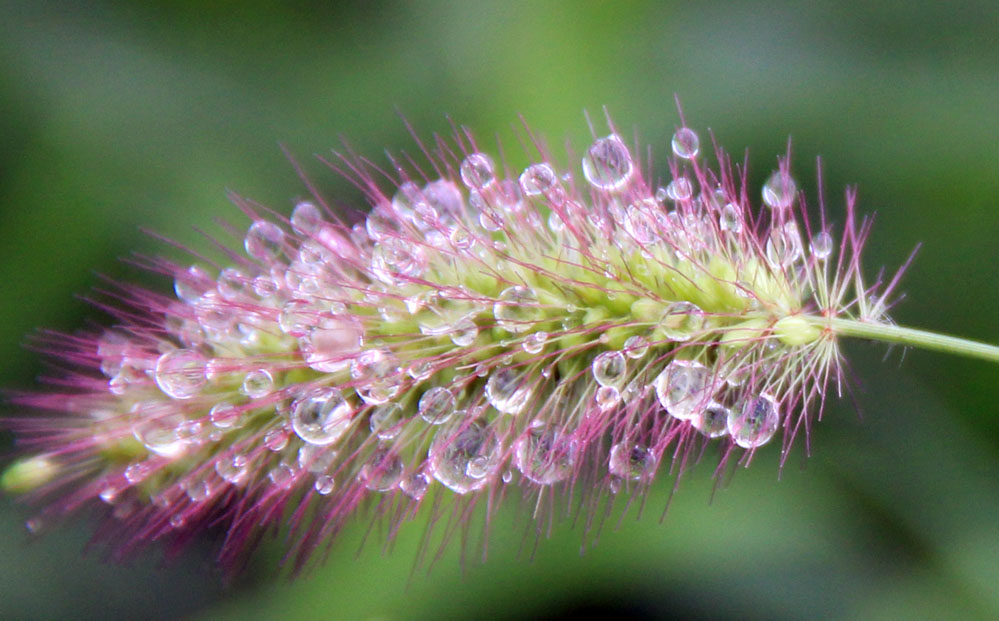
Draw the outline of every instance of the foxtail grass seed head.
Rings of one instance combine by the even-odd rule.
[[[426,152],[429,164],[378,167],[363,159],[341,155],[328,163],[363,191],[371,207],[358,222],[330,209],[320,195],[296,204],[287,219],[238,196],[233,200],[252,221],[223,266],[195,255],[193,266],[155,260],[148,267],[173,278],[173,295],[124,287],[113,327],[101,333],[41,336],[43,346],[71,370],[39,392],[14,396],[15,404],[49,413],[10,420],[24,454],[3,473],[2,488],[48,503],[31,528],[89,505],[106,505],[121,551],[161,539],[183,542],[211,523],[229,528],[220,560],[234,566],[269,527],[289,526],[292,554],[301,562],[357,515],[384,514],[397,526],[424,504],[430,512],[454,511],[460,522],[480,500],[493,512],[513,484],[538,507],[581,506],[591,511],[614,495],[642,493],[658,478],[677,478],[707,450],[725,465],[748,464],[758,450],[787,452],[796,438],[807,434],[831,387],[842,386],[840,337],[855,336],[997,359],[996,348],[892,325],[886,315],[898,280],[866,284],[859,259],[870,225],[855,218],[855,193],[847,190],[844,224],[834,229],[821,209],[811,213],[784,157],[760,189],[718,149],[711,165],[695,130],[681,126],[672,137],[668,177],[661,185],[646,177],[648,166],[616,130],[595,139],[569,169],[559,166],[539,147],[534,163],[514,172],[480,149],[465,129]]]

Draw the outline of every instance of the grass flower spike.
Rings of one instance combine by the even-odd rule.
[[[868,283],[859,264],[870,223],[855,216],[855,192],[847,191],[845,224],[834,229],[821,210],[810,214],[784,157],[761,189],[748,187],[745,170],[716,148],[711,165],[697,133],[683,126],[673,134],[668,183],[661,188],[614,127],[584,150],[579,170],[561,171],[538,140],[535,164],[511,172],[482,150],[465,129],[425,150],[427,163],[393,160],[385,168],[351,155],[326,161],[365,193],[371,209],[356,223],[331,209],[319,194],[297,204],[287,220],[239,196],[233,199],[251,219],[242,252],[224,248],[224,265],[197,254],[191,267],[151,259],[146,267],[173,277],[175,296],[123,286],[110,310],[117,325],[99,334],[43,335],[40,344],[67,368],[44,392],[13,395],[15,403],[47,414],[9,420],[25,454],[3,473],[2,488],[48,503],[38,522],[92,505],[108,505],[115,545],[123,552],[153,540],[184,541],[208,525],[226,525],[222,563],[235,566],[269,528],[288,526],[291,554],[301,562],[356,516],[384,515],[397,527],[422,505],[441,518],[445,537],[461,527],[479,501],[491,512],[509,493],[525,496],[539,520],[581,507],[590,525],[613,499],[641,494],[656,478],[677,478],[707,452],[717,455],[717,472],[748,462],[759,449],[788,451],[795,440],[806,438],[828,395],[842,391],[841,338],[858,337],[999,360],[998,348],[895,326],[887,316],[900,277]]]

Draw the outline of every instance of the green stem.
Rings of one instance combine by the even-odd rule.
[[[889,343],[893,343],[992,361],[999,362],[999,347],[969,340],[922,330],[882,323],[840,318],[807,317],[808,321],[818,326],[831,328],[834,333],[841,336],[869,339]]]

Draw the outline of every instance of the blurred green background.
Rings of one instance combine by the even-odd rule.
[[[994,2],[865,2],[457,2],[201,3],[1,2],[0,12],[0,324],[1,386],[25,389],[45,367],[21,345],[36,327],[71,329],[104,317],[75,296],[98,284],[97,273],[168,286],[119,262],[133,251],[173,253],[138,230],[141,226],[196,247],[204,244],[192,226],[219,232],[215,218],[241,219],[224,197],[229,188],[286,212],[304,189],[277,145],[286,144],[336,203],[359,205],[357,194],[311,157],[345,140],[362,155],[414,149],[396,108],[425,136],[449,129],[445,114],[477,130],[481,143],[499,136],[513,165],[527,162],[513,131],[519,113],[553,144],[586,145],[585,109],[598,119],[606,104],[624,135],[637,134],[662,162],[678,117],[672,95],[680,95],[689,124],[737,154],[750,150],[753,186],[757,188],[792,135],[796,175],[814,197],[815,155],[822,154],[830,214],[842,223],[842,187],[857,184],[863,213],[878,213],[866,266],[895,268],[920,241],[925,244],[903,284],[908,298],[894,315],[900,321],[999,343],[999,10]],[[366,524],[344,535],[324,565],[294,582],[279,574],[280,541],[269,543],[240,578],[229,585],[212,565],[212,537],[167,564],[155,550],[124,566],[105,562],[99,549],[83,554],[94,523],[85,516],[34,539],[22,527],[31,511],[9,498],[0,498],[0,618],[570,618],[590,612],[632,618],[999,618],[999,367],[919,352],[885,354],[885,347],[850,344],[855,396],[832,404],[815,432],[807,468],[802,444],[779,480],[774,446],[711,498],[710,464],[703,464],[682,486],[663,524],[658,519],[671,485],[660,480],[640,521],[633,512],[604,528],[599,544],[580,555],[580,529],[562,522],[531,558],[525,515],[510,502],[491,524],[488,562],[453,546],[429,573],[411,568],[423,528],[411,523],[389,552],[370,542],[358,553]]]

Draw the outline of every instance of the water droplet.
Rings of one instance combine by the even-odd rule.
[[[681,420],[690,420],[709,404],[715,388],[710,370],[700,362],[685,360],[672,360],[654,382],[659,403],[674,417]]]
[[[730,409],[716,402],[711,402],[702,410],[690,419],[691,425],[696,429],[709,438],[717,438],[727,434],[727,422],[731,415]]]
[[[726,230],[736,234],[742,231],[742,220],[741,211],[738,205],[734,203],[728,203],[722,209],[719,219],[719,226],[722,230]]]
[[[673,152],[679,157],[685,159],[692,159],[698,155],[699,149],[699,139],[696,133],[687,127],[683,127],[674,133],[671,144]]]
[[[185,480],[182,485],[186,494],[192,503],[202,502],[210,497],[212,490],[208,482],[201,478]]]
[[[691,339],[704,328],[705,320],[704,313],[699,307],[692,303],[684,301],[671,303],[664,311],[660,319],[660,329],[667,338],[673,341],[686,341]]]
[[[501,412],[513,415],[520,413],[525,407],[533,392],[529,377],[522,372],[512,367],[504,367],[495,370],[490,374],[485,387],[485,395],[492,406]]]
[[[689,200],[693,193],[693,188],[691,182],[685,177],[680,176],[671,181],[666,190],[666,196],[673,201],[684,201]]]
[[[205,269],[197,265],[193,265],[176,275],[174,285],[175,292],[178,298],[185,302],[192,303],[198,300],[202,295],[215,286],[215,281]]]
[[[249,228],[244,241],[245,250],[251,257],[265,263],[269,263],[275,261],[281,252],[284,239],[284,232],[276,224],[266,221],[260,220],[253,223]]]
[[[177,427],[185,421],[183,414],[172,411],[169,407],[162,404],[155,404],[145,405],[139,402],[131,410],[138,420],[133,427],[133,435],[148,450],[158,455],[170,458],[178,457],[186,450],[187,444],[177,436]]]
[[[291,420],[292,428],[301,439],[311,444],[323,446],[331,444],[339,439],[346,431],[350,423],[353,412],[353,408],[338,389],[326,387],[317,389],[295,401],[292,407]]]
[[[453,344],[460,347],[465,347],[470,345],[475,342],[479,332],[478,327],[473,320],[465,318],[459,321],[454,327],[449,336]]]
[[[234,485],[240,485],[246,482],[249,474],[248,459],[242,455],[235,455],[231,457],[226,456],[218,460],[215,464],[215,472],[225,481]]]
[[[647,339],[640,335],[634,335],[625,340],[622,351],[626,357],[633,359],[638,359],[643,357],[648,353],[649,347],[649,343]]]
[[[790,207],[795,200],[797,189],[794,179],[789,175],[776,170],[768,179],[763,186],[762,191],[762,197],[765,204],[772,209],[782,209]]]
[[[219,276],[218,283],[218,290],[220,295],[224,300],[231,301],[239,300],[245,295],[250,281],[242,271],[236,268],[229,267],[222,270]]]
[[[621,442],[614,445],[611,449],[609,457],[609,472],[623,480],[648,480],[654,473],[657,466],[657,461],[649,449],[639,444],[628,442]]]
[[[524,477],[533,482],[543,485],[549,485],[565,479],[571,475],[576,461],[577,450],[575,442],[570,435],[554,427],[539,425],[530,428],[515,444],[515,465]]]
[[[416,472],[402,478],[399,484],[400,489],[408,496],[414,500],[419,501],[424,497],[429,486],[430,481],[426,474],[420,472]]]
[[[455,398],[451,391],[442,387],[434,387],[423,393],[418,403],[418,411],[422,419],[429,424],[434,425],[442,424],[450,420],[455,411]]]
[[[369,419],[369,425],[371,432],[375,434],[380,440],[391,440],[397,437],[401,431],[405,422],[403,409],[398,403],[390,402],[375,407],[371,412]]]
[[[477,477],[469,475],[469,465],[474,459],[483,458],[488,462],[493,461],[498,455],[500,444],[490,430],[477,420],[466,424],[462,422],[437,432],[428,454],[430,472],[433,477],[456,493],[463,494],[483,487],[488,479],[483,476]]]
[[[419,188],[416,184],[410,181],[406,181],[400,185],[392,200],[392,209],[402,218],[412,221],[414,216],[415,211],[414,206],[423,201],[423,197]]]
[[[525,352],[532,354],[540,353],[544,348],[549,336],[547,332],[543,331],[539,331],[528,335],[523,340],[522,347]]]
[[[259,275],[252,280],[252,287],[255,295],[261,299],[265,299],[275,296],[280,289],[280,284],[272,277],[268,275]]]
[[[373,491],[384,492],[389,491],[396,487],[402,477],[404,469],[403,463],[398,455],[387,450],[381,449],[375,451],[366,463],[361,467],[360,477],[366,488]]]
[[[467,156],[461,164],[459,172],[462,180],[465,185],[471,189],[478,190],[483,190],[487,189],[495,183],[496,179],[495,172],[495,168],[491,159],[488,155],[481,153],[474,153]]]
[[[290,487],[294,481],[296,473],[292,466],[289,464],[282,462],[269,471],[268,477],[273,485],[280,488]]]
[[[389,285],[403,284],[422,274],[426,267],[427,260],[424,251],[420,246],[401,238],[392,237],[383,240],[377,244],[372,253],[371,262],[371,272],[379,280]]]
[[[534,324],[544,318],[544,311],[538,305],[538,298],[534,291],[528,287],[518,286],[513,286],[501,291],[493,307],[493,314],[498,325],[502,328],[513,333],[519,333],[527,331],[532,328]]]
[[[302,299],[291,299],[283,305],[278,319],[278,324],[283,333],[296,337],[306,336],[312,328],[318,323],[319,312],[310,301]]]
[[[602,386],[595,394],[594,400],[600,410],[604,411],[609,410],[616,406],[621,401],[621,395],[617,387],[611,386]]]
[[[548,163],[539,163],[528,166],[521,175],[519,179],[520,185],[525,195],[530,196],[534,196],[542,194],[551,190],[557,186],[558,182],[558,178],[554,169]]]
[[[631,239],[643,246],[654,243],[660,240],[659,227],[655,215],[658,205],[648,205],[643,202],[642,204],[637,203],[628,207],[624,217],[624,227]]]
[[[392,207],[384,204],[374,205],[365,220],[364,226],[364,230],[371,241],[378,242],[382,242],[388,239],[398,237],[400,223],[399,216]]]
[[[766,245],[767,258],[776,266],[787,267],[803,256],[802,241],[796,223],[792,221],[785,223],[782,227],[772,230]]]
[[[634,171],[632,160],[627,148],[618,135],[612,134],[608,136],[598,139],[589,147],[582,161],[582,168],[584,176],[591,185],[600,190],[613,191],[622,189],[629,181]]]
[[[212,406],[209,412],[209,420],[216,428],[225,429],[231,428],[238,425],[241,415],[241,411],[231,403],[223,401]]]
[[[411,365],[407,370],[407,374],[412,378],[418,381],[426,380],[432,375],[434,370],[433,365],[429,360],[418,360]]]
[[[324,474],[316,477],[314,484],[314,488],[317,493],[324,496],[330,494],[335,488],[335,480],[333,476]]]
[[[607,351],[596,356],[593,361],[591,367],[594,378],[601,386],[620,386],[624,381],[627,371],[627,362],[623,354],[619,351]]]
[[[134,485],[144,480],[152,471],[152,466],[146,462],[136,462],[129,465],[124,472],[124,477],[129,484]]]
[[[301,201],[294,208],[290,220],[292,229],[297,233],[304,236],[311,236],[316,233],[323,222],[323,217],[318,207],[313,203],[309,201]]]
[[[817,259],[823,261],[827,259],[831,256],[833,249],[833,240],[831,235],[825,231],[821,231],[812,238],[811,245],[811,251],[813,256]]]
[[[256,369],[247,373],[241,387],[241,392],[248,397],[252,399],[258,399],[268,396],[274,389],[274,381],[273,377],[269,371],[265,369]]]
[[[273,452],[279,452],[285,449],[289,442],[290,436],[289,431],[282,427],[278,427],[270,430],[264,436],[263,441],[264,447]]]
[[[375,405],[384,403],[390,400],[399,392],[403,379],[402,374],[397,361],[391,353],[382,350],[372,349],[364,352],[351,361],[351,376],[355,381],[355,392],[367,403]]]
[[[207,381],[206,374],[206,359],[194,350],[176,349],[160,356],[156,362],[154,374],[155,382],[162,392],[175,399],[183,400],[192,398],[198,394]]]
[[[733,410],[729,415],[727,427],[729,433],[737,445],[744,448],[751,449],[765,444],[773,438],[779,425],[780,416],[774,398],[766,394],[762,394],[756,397],[749,396],[737,412]]]

